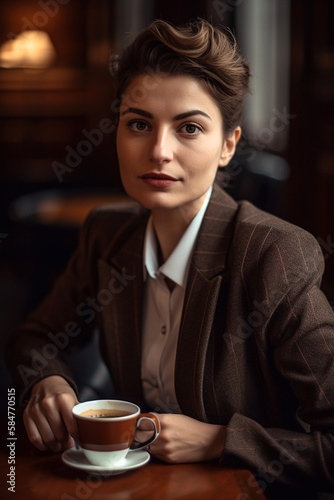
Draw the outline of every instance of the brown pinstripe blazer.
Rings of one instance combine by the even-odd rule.
[[[319,246],[313,237],[305,231],[257,209],[248,202],[237,203],[215,185],[212,196],[199,233],[191,263],[179,335],[175,374],[176,394],[183,413],[206,422],[227,425],[227,443],[221,458],[223,464],[239,465],[253,470],[263,488],[275,477],[284,484],[295,485],[310,483],[328,487],[334,483],[334,314],[319,288],[323,269],[323,260]],[[113,379],[118,396],[144,405],[140,376],[141,340],[141,306],[143,294],[142,255],[143,241],[148,212],[138,207],[123,210],[107,207],[93,211],[82,229],[79,245],[66,270],[50,294],[13,337],[7,351],[7,359],[16,383],[23,396],[38,379],[51,374],[62,374],[71,384],[76,385],[63,358],[64,351],[82,341],[96,324],[100,331],[102,352]],[[56,342],[50,332],[61,334]],[[57,349],[49,347],[54,340]]]

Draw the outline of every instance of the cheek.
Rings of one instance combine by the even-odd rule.
[[[117,153],[119,160],[125,164],[132,163],[138,156],[140,151],[140,147],[132,141],[130,141],[125,137],[120,134],[117,140]]]
[[[197,178],[201,177],[206,178],[210,178],[216,174],[217,169],[219,165],[220,155],[220,150],[215,147],[210,148],[206,147],[201,151],[197,151],[196,154],[190,155],[188,157],[187,162],[193,174]]]

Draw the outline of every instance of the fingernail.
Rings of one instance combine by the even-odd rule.
[[[56,453],[60,451],[61,449],[61,445],[58,441],[56,444],[52,446],[52,451],[54,451]]]

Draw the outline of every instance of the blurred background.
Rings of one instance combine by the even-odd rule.
[[[137,33],[154,19],[159,18],[179,24],[201,16],[215,24],[229,27],[236,36],[243,53],[250,63],[253,73],[252,94],[247,100],[242,138],[237,154],[225,176],[226,189],[238,199],[248,199],[257,205],[310,231],[319,241],[327,263],[322,287],[329,300],[334,300],[334,85],[334,2],[326,0],[169,0],[165,2],[160,0],[1,0],[0,9],[0,298],[1,346],[9,334],[44,295],[63,268],[76,243],[79,226],[91,208],[100,203],[122,200],[124,196],[119,178],[111,114],[114,97],[108,62],[111,55],[120,51]],[[1,381],[5,391],[10,381],[1,357]]]

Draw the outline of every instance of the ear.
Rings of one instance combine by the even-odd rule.
[[[219,164],[220,168],[225,166],[229,163],[235,152],[236,147],[241,135],[241,127],[238,126],[224,141],[224,142],[220,159]]]

